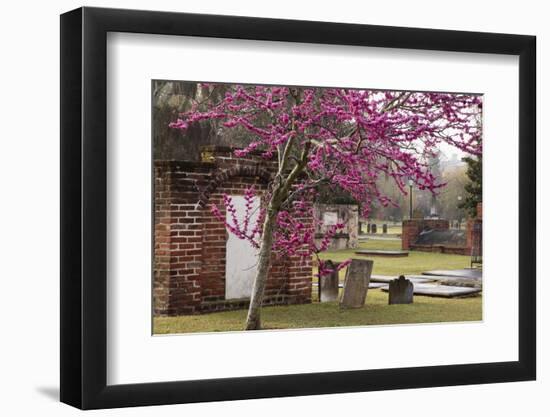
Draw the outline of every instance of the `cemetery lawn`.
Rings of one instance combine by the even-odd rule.
[[[366,304],[362,309],[340,310],[337,302],[317,303],[299,305],[262,307],[262,320],[264,329],[286,329],[378,325],[447,322],[480,321],[482,317],[482,296],[457,299],[449,299],[419,296],[414,296],[414,304],[404,305],[388,305],[388,294],[378,289],[369,289]],[[201,332],[243,331],[247,310],[239,310],[191,316],[161,317],[154,318],[154,334]]]
[[[337,302],[317,303],[317,288],[313,287],[313,304],[262,307],[262,320],[264,329],[320,328],[325,327],[425,323],[475,321],[482,321],[482,295],[472,297],[451,299],[420,296],[414,296],[414,303],[407,305],[388,305],[388,294],[378,289],[369,289],[366,304],[363,308],[350,310],[340,310]],[[457,269],[470,267],[470,257],[466,256],[410,251],[408,257],[397,258],[374,256],[361,256],[354,253],[356,249],[323,252],[321,258],[342,261],[349,258],[366,259],[374,260],[373,274],[396,276],[403,274],[419,274],[424,271],[435,269]],[[163,317],[154,318],[154,334],[202,332],[243,331],[247,310],[238,310],[191,316]],[[359,249],[401,250],[401,240],[373,240],[361,241]],[[339,273],[342,282],[345,274],[345,269]]]
[[[401,223],[395,224],[388,223],[388,230],[386,235],[384,236],[395,236],[399,235],[400,236],[402,232],[402,225]],[[382,223],[377,223],[377,231],[379,235],[382,235]],[[362,224],[362,229],[363,233],[367,233],[367,226],[366,224]]]
[[[373,270],[372,274],[394,276],[396,277],[402,274],[409,274],[418,275],[425,271],[440,269],[461,269],[470,267],[470,256],[412,251],[410,251],[408,257],[398,257],[364,256],[355,254],[355,250],[362,249],[393,250],[401,250],[401,240],[373,240],[362,241],[357,249],[350,249],[335,251],[326,251],[319,255],[321,259],[339,262],[350,258],[363,259],[370,259],[374,261]],[[340,280],[343,282],[345,274],[345,269],[340,272]]]

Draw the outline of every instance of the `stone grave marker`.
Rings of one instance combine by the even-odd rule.
[[[371,233],[376,234],[377,232],[377,226],[376,224],[372,224],[371,227]]]
[[[347,269],[344,284],[343,292],[340,301],[340,308],[361,308],[365,303],[366,298],[373,266],[373,260],[363,260],[353,259]]]
[[[326,262],[328,268],[332,270],[331,274],[319,276],[319,284],[318,288],[319,292],[319,302],[325,302],[335,301],[338,299],[339,291],[339,281],[338,272],[336,269],[339,263],[334,263],[329,260]]]
[[[385,234],[387,234],[388,230],[388,228],[387,224],[383,224],[382,228],[382,232]]]
[[[371,232],[371,225],[369,222],[367,225],[367,233],[370,234]]]
[[[461,287],[441,285],[427,283],[425,284],[414,284],[414,294],[419,295],[424,295],[436,297],[451,298],[460,297],[475,296],[482,291],[478,288]],[[389,288],[382,287],[382,291],[389,291]]]
[[[413,297],[414,287],[413,283],[402,275],[397,279],[390,281],[389,286],[389,300],[388,302],[390,305],[395,304],[409,304],[413,303]]]

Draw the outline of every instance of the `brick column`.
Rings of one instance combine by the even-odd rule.
[[[289,259],[287,289],[287,293],[292,303],[302,304],[303,303],[311,303],[312,281],[312,263],[310,257],[306,257],[294,256]]]
[[[310,303],[312,296],[312,258],[310,254],[306,255],[307,251],[302,249],[301,253],[291,257],[287,261],[288,266],[287,281],[287,293],[292,303],[302,304],[303,303]],[[298,220],[302,222],[306,228],[309,228],[311,233],[314,233],[313,217],[302,216]],[[313,210],[310,211],[313,215]]]
[[[416,239],[421,231],[421,221],[412,219],[414,220],[404,220],[402,223],[402,250],[409,250],[411,245],[416,241]]]
[[[153,304],[154,315],[158,315],[167,314],[169,309],[170,257],[171,246],[170,231],[170,200],[171,180],[170,171],[156,165],[155,168],[155,182],[154,187],[155,203],[154,226],[154,255]]]
[[[154,310],[156,315],[167,315],[190,314],[195,313],[201,302],[201,286],[200,275],[202,244],[202,211],[196,208],[196,196],[195,185],[196,179],[190,178],[181,168],[177,162],[169,161],[163,161],[155,164],[156,175],[155,190],[155,243]]]
[[[478,202],[476,206],[476,217],[478,220],[482,220],[482,202]]]
[[[466,231],[466,246],[468,254],[472,254],[472,249],[476,240],[480,240],[477,234],[481,234],[482,220],[482,204],[481,202],[476,205],[476,218],[470,218],[467,220]]]

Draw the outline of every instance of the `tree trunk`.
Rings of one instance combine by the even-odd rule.
[[[258,268],[254,282],[252,292],[247,318],[246,326],[245,330],[257,330],[261,329],[261,324],[260,315],[264,292],[268,276],[273,239],[273,232],[277,215],[277,211],[270,205],[266,214],[266,218],[264,222],[258,262]]]
[[[304,146],[299,163],[294,166],[286,178],[282,179],[287,169],[287,165],[290,160],[290,153],[294,140],[293,136],[287,144],[280,164],[279,171],[275,179],[276,184],[270,201],[267,208],[266,217],[263,227],[258,263],[258,268],[254,282],[252,292],[245,330],[257,330],[261,329],[261,324],[260,313],[270,265],[273,237],[276,220],[282,204],[288,196],[289,191],[295,180],[302,171],[306,165],[308,152],[312,143],[310,141]]]

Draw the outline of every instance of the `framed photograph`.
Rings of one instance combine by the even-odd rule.
[[[535,37],[531,36],[227,16],[93,8],[82,8],[61,15],[61,401],[82,409],[182,403],[533,380],[536,376]]]

